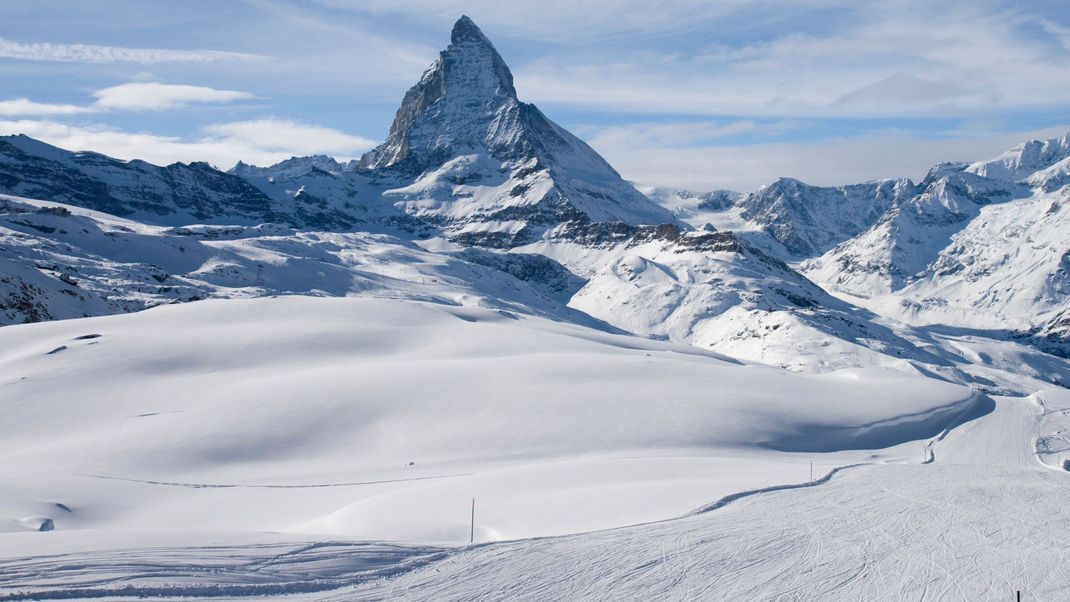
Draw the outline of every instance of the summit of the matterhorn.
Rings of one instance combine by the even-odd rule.
[[[469,17],[463,15],[454,25],[449,46],[405,95],[385,142],[362,157],[360,165],[371,169],[407,163],[418,170],[449,159],[455,151],[483,145],[492,150],[501,150],[519,130],[519,106],[511,72],[493,45]]]
[[[408,213],[444,225],[451,238],[474,244],[511,247],[537,238],[563,223],[624,222],[632,225],[678,223],[671,213],[648,199],[627,182],[588,145],[547,118],[539,109],[518,99],[511,72],[492,43],[469,17],[463,15],[453,27],[450,44],[404,97],[386,140],[361,158],[358,169],[382,174],[402,185],[383,195]]]

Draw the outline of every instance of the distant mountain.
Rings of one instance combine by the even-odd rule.
[[[964,165],[943,165],[932,169],[919,188],[919,192],[891,206],[872,227],[840,245],[811,264],[810,270],[820,274],[821,280],[836,284],[839,290],[867,296],[898,290],[917,279],[951,243],[952,237],[979,215],[982,207],[1027,196],[1028,189],[1006,181],[986,178],[964,171]]]
[[[711,224],[711,220],[723,223],[724,212],[732,209],[742,195],[738,192],[726,190],[717,190],[698,193],[686,190],[668,187],[649,187],[640,189],[646,196],[671,212],[680,220],[696,228],[703,229],[713,228],[718,229],[716,224]]]
[[[857,235],[876,222],[890,208],[917,193],[914,185],[907,179],[891,180],[837,187],[825,187],[811,186],[790,178],[781,178],[772,184],[742,196],[737,202],[742,218],[757,225],[795,256],[806,257],[821,254],[842,241]]]
[[[1060,138],[1045,140],[1034,140],[1023,143],[1011,149],[994,159],[972,163],[965,170],[985,177],[1016,182],[1026,180],[1035,174],[1065,162],[1070,156],[1070,132]]]
[[[1026,143],[992,161],[968,164],[943,164],[932,169],[915,196],[892,207],[873,227],[804,266],[804,271],[819,282],[859,298],[896,298],[895,304],[874,301],[899,318],[922,324],[933,322],[1024,331],[1041,325],[1070,298],[1070,244],[1070,209],[1067,204],[1065,173],[1068,137]]]
[[[357,214],[322,205],[293,203],[290,199],[270,197],[241,177],[219,171],[205,163],[178,163],[161,167],[137,160],[122,161],[92,152],[69,152],[22,135],[0,137],[0,192],[26,197],[53,200],[153,224],[182,225],[193,223],[253,225],[263,223],[279,223],[295,227],[323,229],[349,229],[360,223]]]

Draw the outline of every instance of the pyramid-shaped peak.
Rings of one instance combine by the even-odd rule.
[[[472,19],[466,15],[462,15],[455,23],[451,34],[451,43],[456,44],[466,41],[476,41],[489,43],[489,41]]]
[[[405,163],[416,169],[423,169],[442,162],[451,157],[455,149],[486,147],[492,149],[519,144],[523,138],[519,104],[511,73],[497,50],[469,17],[463,16],[454,24],[450,44],[424,74],[419,82],[406,93],[386,141],[362,157],[361,167],[376,168]]]

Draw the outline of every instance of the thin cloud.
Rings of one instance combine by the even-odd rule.
[[[754,137],[771,136],[783,133],[796,127],[796,123],[788,120],[760,121],[745,119],[730,121],[691,121],[666,123],[652,122],[643,122],[605,126],[581,126],[574,128],[576,133],[584,137],[594,144],[608,147],[623,146],[648,147],[677,147],[695,146],[705,142],[743,135]]]
[[[328,154],[343,160],[351,159],[374,146],[374,141],[325,127],[280,119],[266,119],[210,125],[203,128],[199,135],[189,139],[143,132],[129,132],[103,125],[77,126],[46,120],[0,120],[0,135],[24,134],[68,150],[90,150],[125,160],[139,159],[162,165],[177,162],[205,161],[226,168],[240,161],[261,165],[269,165],[291,157],[313,154]]]
[[[216,104],[256,98],[254,94],[233,90],[222,90],[200,86],[153,83],[128,83],[101,89],[92,94],[97,100],[89,105],[39,103],[25,98],[0,101],[0,116],[23,116],[68,115],[114,111],[156,111],[179,108],[199,104]]]
[[[0,116],[32,116],[55,115],[70,115],[91,112],[93,108],[76,105],[66,104],[38,103],[25,98],[8,100],[0,100]]]
[[[622,51],[608,61],[598,47],[547,54],[515,69],[518,90],[527,100],[626,112],[781,117],[887,117],[956,116],[965,112],[1046,109],[1064,106],[1070,94],[1070,46],[1066,27],[1007,10],[961,5],[953,11],[918,2],[902,2],[892,7],[859,3],[843,11],[850,23],[823,31],[779,31],[758,40],[718,41],[683,52],[671,47]]]
[[[255,98],[251,93],[232,90],[221,90],[208,87],[187,85],[173,85],[158,83],[127,83],[96,91],[92,94],[97,100],[92,107],[98,110],[163,110],[195,104],[224,103]]]
[[[661,35],[711,28],[742,10],[748,11],[748,20],[754,20],[759,13],[768,20],[770,15],[788,17],[795,8],[846,5],[851,0],[603,0],[596,3],[571,0],[543,0],[539,2],[518,3],[495,0],[314,0],[314,3],[332,11],[342,10],[365,15],[392,15],[439,26],[450,23],[462,14],[468,14],[482,27],[509,35],[558,43],[570,40],[588,41],[638,35],[642,36]]]
[[[778,142],[740,146],[711,146],[686,148],[665,146],[634,146],[623,140],[589,139],[590,143],[627,179],[647,185],[668,186],[697,191],[720,189],[749,191],[783,177],[793,177],[814,185],[840,185],[886,178],[910,177],[918,181],[935,164],[945,161],[974,161],[993,157],[1022,142],[1032,139],[1045,139],[1065,135],[1070,129],[1070,124],[1037,130],[956,136],[938,140],[926,138],[907,132],[893,130],[811,142]]]
[[[208,136],[203,140],[230,141],[239,141],[244,144],[268,152],[277,152],[291,156],[297,155],[324,154],[342,155],[346,158],[355,158],[354,154],[374,147],[376,142],[367,138],[345,133],[328,127],[306,124],[289,120],[268,118],[262,119],[210,125],[202,129]]]
[[[219,61],[260,59],[265,57],[252,54],[210,50],[187,50],[132,48],[83,44],[45,43],[21,43],[0,37],[0,58],[39,61],[46,61],[80,63],[136,63],[148,65],[166,63],[207,63]]]

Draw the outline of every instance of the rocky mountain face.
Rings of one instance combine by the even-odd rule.
[[[790,254],[800,257],[807,257],[821,254],[844,240],[856,236],[875,223],[892,207],[917,194],[915,186],[907,179],[891,180],[837,187],[823,187],[811,186],[790,178],[783,178],[757,191],[743,195],[736,203],[740,208],[742,218],[759,226],[762,230],[784,246]]]
[[[0,192],[26,197],[54,200],[158,225],[181,225],[193,223],[253,225],[263,223],[278,223],[301,228],[348,229],[359,223],[358,215],[325,205],[292,203],[289,198],[272,198],[242,177],[222,172],[205,163],[176,163],[162,168],[142,161],[122,161],[92,152],[72,152],[57,148],[25,136],[0,136]]]
[[[472,244],[506,247],[533,241],[561,224],[581,222],[623,222],[631,225],[677,223],[670,213],[642,195],[586,144],[550,120],[534,106],[519,101],[509,69],[493,45],[468,17],[462,17],[453,28],[449,47],[406,94],[385,142],[361,158],[359,168],[384,179],[394,178],[393,185],[382,193],[385,200],[413,215],[442,227],[448,236]]]
[[[871,296],[901,289],[922,277],[927,268],[946,273],[957,270],[951,266],[949,256],[940,261],[940,254],[948,250],[954,236],[980,215],[982,207],[1027,196],[1028,190],[1013,183],[987,178],[963,171],[964,165],[943,165],[933,169],[919,187],[919,192],[893,205],[867,230],[839,245],[807,266],[808,273],[816,274],[822,281],[835,284],[839,290],[862,296]],[[959,249],[968,253],[971,249]]]
[[[1065,258],[1070,221],[1064,209],[1070,197],[1070,188],[1056,185],[1066,157],[1050,149],[1062,149],[1064,139],[1028,143],[994,161],[974,164],[947,164],[935,167],[921,185],[921,193],[889,211],[872,228],[803,266],[807,275],[837,290],[868,300],[899,318],[921,324],[936,322],[972,327],[1027,331],[1041,325],[1066,302],[1070,287]]]
[[[1033,342],[1046,351],[1065,358],[1070,358],[1070,303],[1067,306],[1057,312],[1045,323],[1030,334]]]

